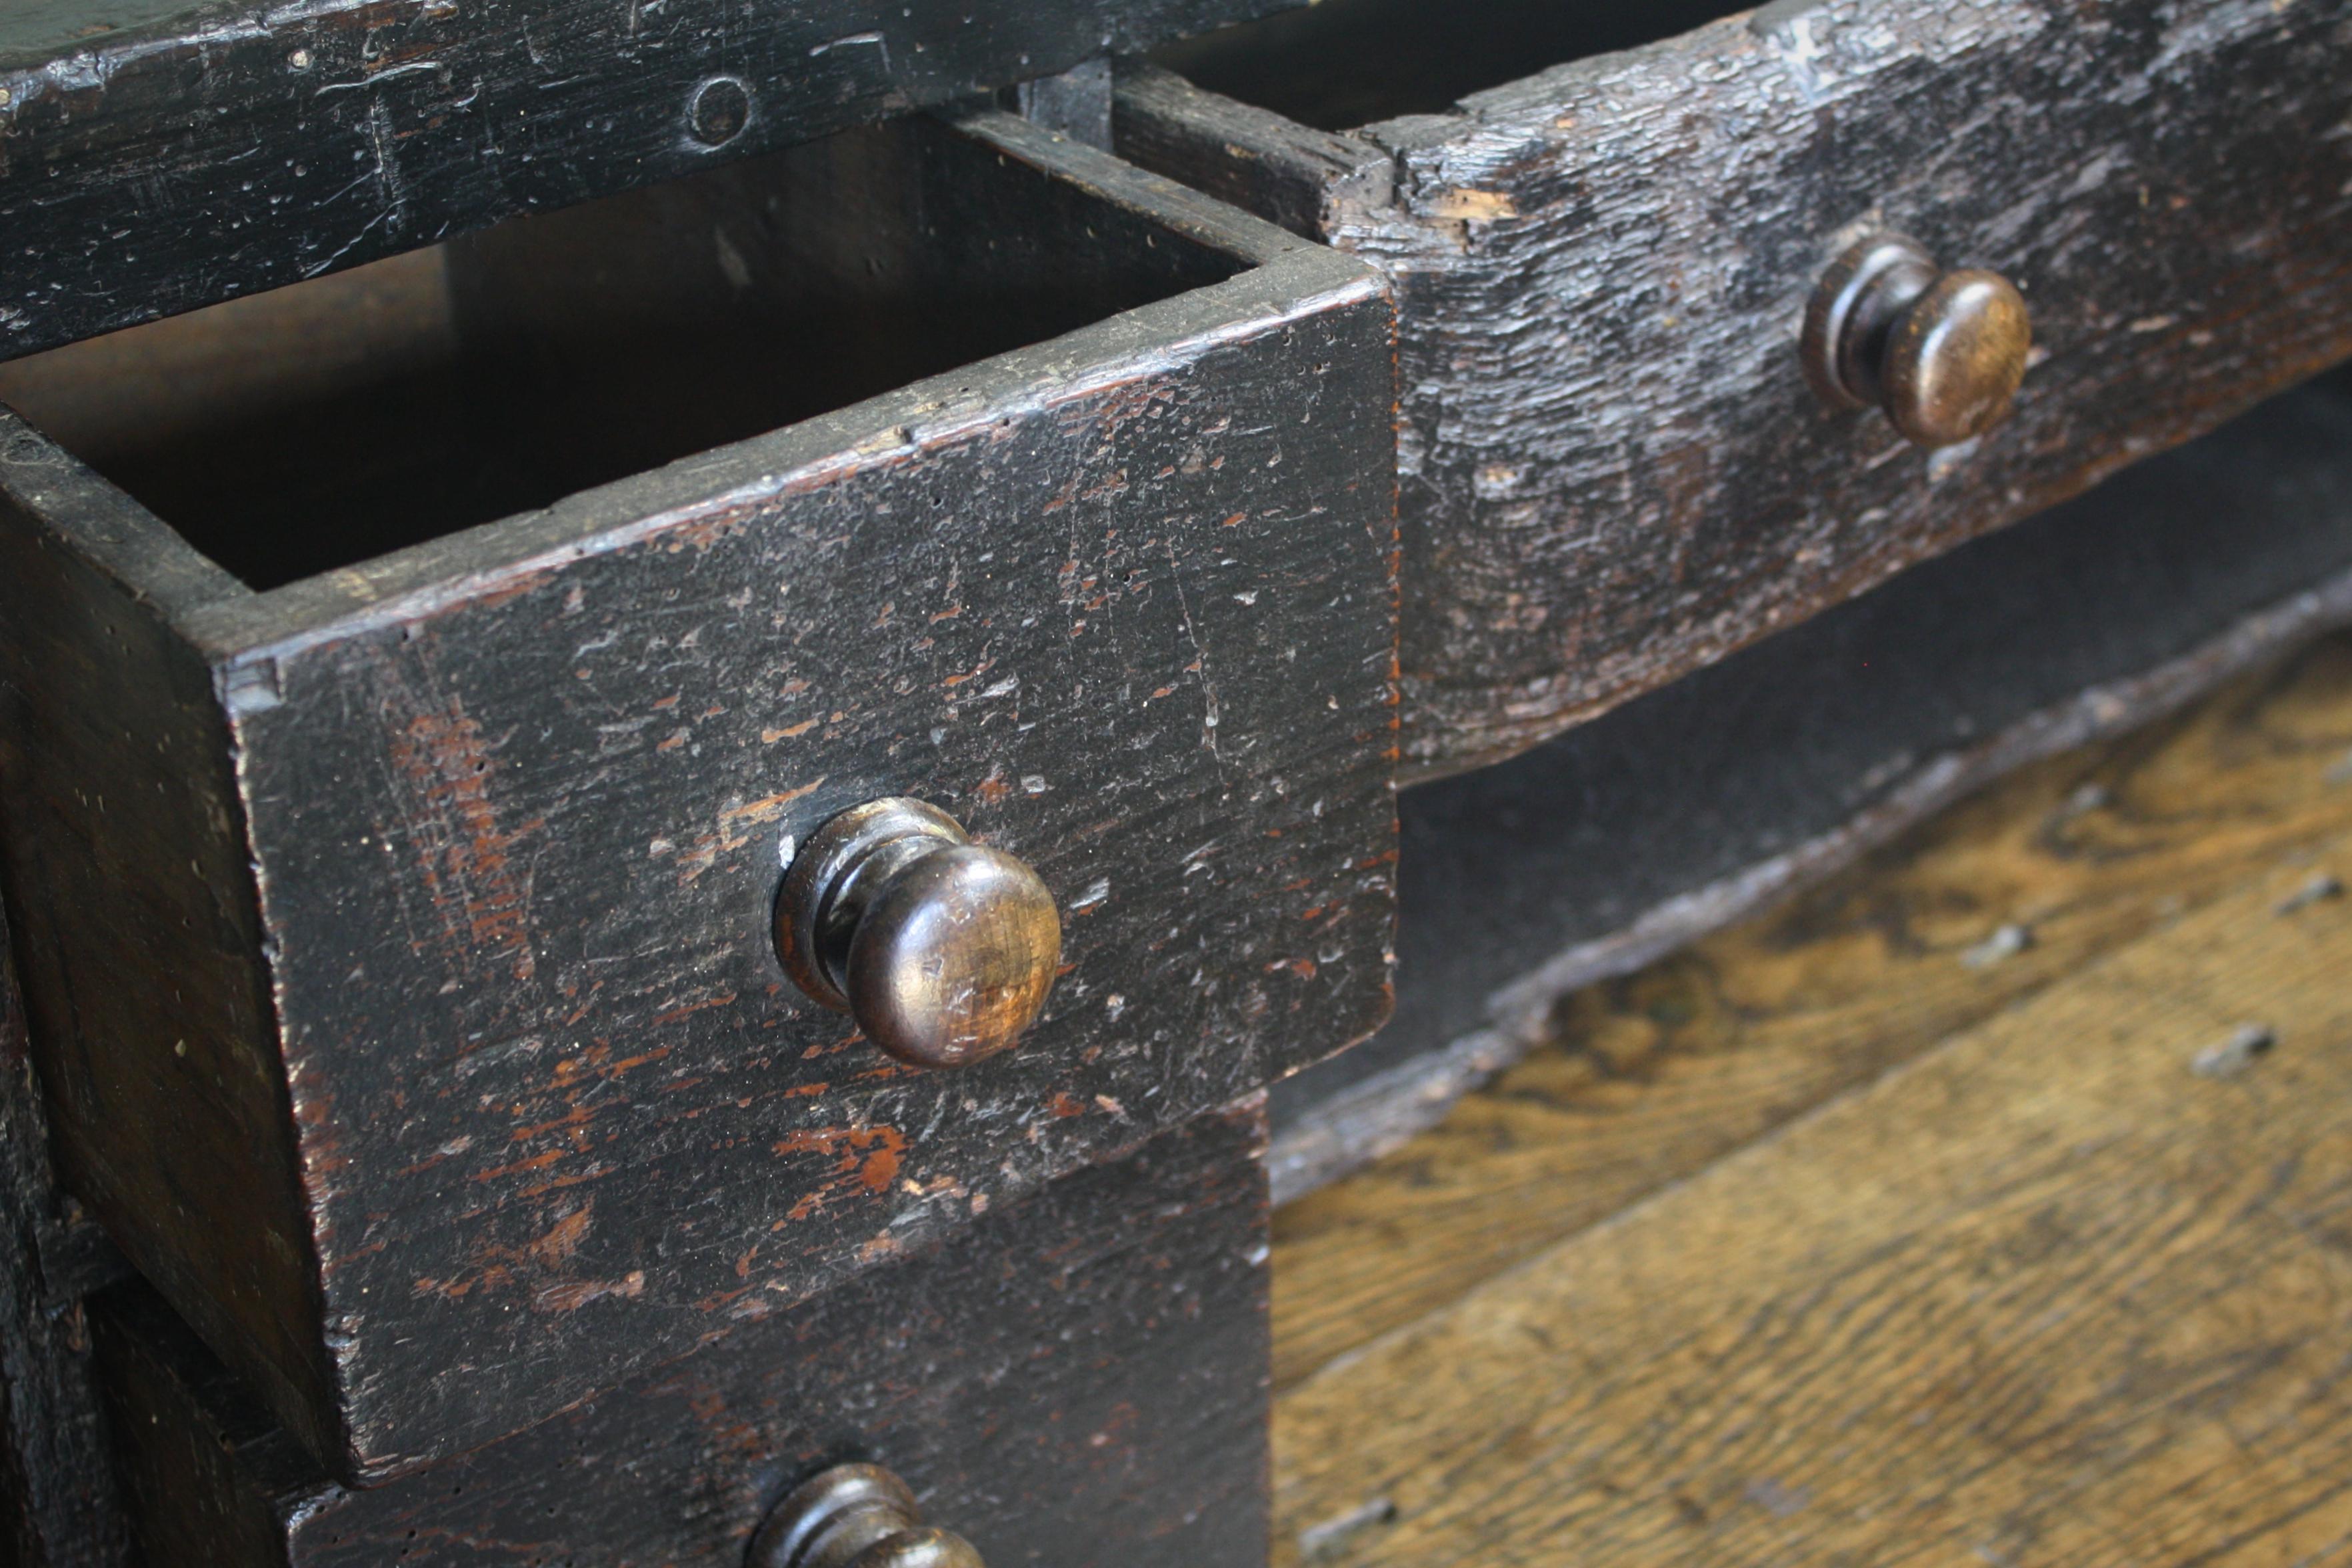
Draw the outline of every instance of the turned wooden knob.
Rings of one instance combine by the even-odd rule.
[[[824,1471],[797,1489],[772,1510],[753,1538],[748,1568],[986,1568],[981,1555],[968,1542],[948,1531],[922,1527],[913,1495],[892,1472],[874,1465],[846,1464]]]
[[[2025,372],[2032,337],[2027,306],[2016,289],[1999,274],[1979,269],[1941,270],[1918,243],[1899,236],[1878,236],[1854,246],[1833,264],[1813,294],[1804,325],[1801,350],[1808,378],[1822,399],[1836,407],[1880,406],[1902,435],[1924,447],[1939,447],[1975,438],[2006,416]]]
[[[773,933],[778,953],[794,981],[814,1001],[850,1014],[875,1046],[901,1061],[925,1068],[954,1068],[1011,1048],[1042,1011],[1059,968],[1061,927],[1054,899],[1032,868],[1013,856],[974,844],[952,817],[920,801],[895,797],[868,802],[827,820],[794,857],[774,910]]]

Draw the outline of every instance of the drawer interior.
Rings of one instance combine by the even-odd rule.
[[[1748,7],[1723,0],[1649,0],[1643,4],[1601,4],[1595,0],[1496,0],[1468,6],[1442,0],[1318,0],[1317,4],[1166,47],[1150,58],[1202,88],[1278,112],[1319,130],[1341,131],[1402,115],[1444,112],[1465,97],[1577,59],[1662,40]]]
[[[525,216],[439,246],[0,365],[0,400],[131,495],[247,585],[264,590],[558,500],[576,491],[805,419],[1236,274],[1247,264],[1064,179],[997,154],[938,122],[917,121],[858,132],[551,214]]]

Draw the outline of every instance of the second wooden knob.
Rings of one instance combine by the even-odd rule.
[[[1880,406],[1901,433],[1919,447],[1940,447],[1979,437],[2007,415],[2025,373],[2032,338],[2028,310],[2017,289],[1997,273],[1971,268],[1944,272],[1916,241],[1884,234],[1852,247],[1824,275],[1808,309],[1801,345],[1805,371],[1817,394],[1834,407]]]

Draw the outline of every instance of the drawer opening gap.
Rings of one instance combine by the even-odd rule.
[[[774,430],[1236,275],[1247,263],[923,119],[851,132],[578,206],[513,219],[477,235],[1,364],[0,399],[251,587],[262,591],[510,515],[718,447]]]
[[[1445,112],[1465,98],[1571,61],[1661,41],[1748,8],[1724,0],[1653,0],[1644,4],[1596,4],[1590,0],[1495,0],[1467,6],[1441,0],[1317,0],[1316,4],[1165,47],[1149,58],[1201,88],[1271,110],[1322,131],[1343,132],[1403,115]]]

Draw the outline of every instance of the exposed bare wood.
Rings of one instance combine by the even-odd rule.
[[[1595,1107],[1694,1072],[1659,1043],[1749,1005],[1865,1042],[1891,993],[2006,984],[1960,960],[1990,917],[2037,920],[2051,935],[2008,963],[2074,964],[2095,930],[2153,929],[1893,1073],[1546,1253],[1286,1394],[1276,1415],[1277,1563],[1298,1563],[1310,1531],[1321,1562],[1358,1565],[1984,1562],[2009,1565],[2328,1563],[2352,1543],[2352,1385],[2343,1351],[2352,1322],[2344,1215],[2352,1183],[2351,902],[2313,889],[2352,870],[2352,842],[2339,834],[2281,866],[2271,831],[2317,805],[2322,752],[2341,752],[2352,656],[2339,646],[2281,688],[2242,691],[2202,723],[2077,773],[2053,766],[2028,787],[2048,806],[2084,782],[2115,789],[2117,804],[2028,814],[2042,847],[1956,825],[1906,881],[1940,858],[1980,896],[1956,909],[1954,882],[1855,888],[1756,931],[1727,963],[1674,965],[1588,1023],[1580,1064],[1556,1059]],[[2168,867],[2161,878],[2099,897],[2104,869],[2050,875],[2054,861]],[[2170,913],[2223,863],[2260,873],[2188,913]],[[2213,1052],[2252,1026],[2273,1043],[2217,1072]],[[2201,794],[2216,776],[2254,787]],[[2179,849],[2189,834],[2223,857]]]

